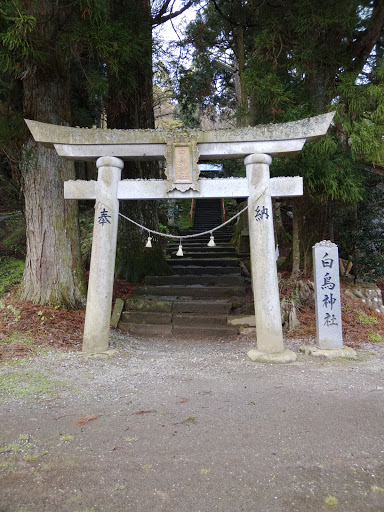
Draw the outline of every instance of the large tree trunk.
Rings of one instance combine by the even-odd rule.
[[[152,70],[152,30],[150,4],[149,0],[112,0],[111,5],[111,17],[125,22],[129,28],[142,37],[143,44],[140,58],[136,61],[122,63],[118,77],[110,76],[109,99],[107,103],[107,120],[109,128],[130,129],[154,129]],[[123,278],[132,282],[138,282],[147,275],[170,273],[167,265],[158,239],[154,238],[152,242],[152,249],[145,248],[145,243],[148,233],[139,229],[124,218],[120,218],[119,225],[116,261],[116,277]],[[157,201],[121,201],[119,210],[122,214],[151,229],[158,230]],[[123,178],[142,178],[159,177],[159,167],[157,163],[139,162],[125,162],[123,173]],[[130,73],[129,88],[127,84],[126,73]]]
[[[80,308],[84,306],[86,289],[80,251],[77,211],[77,201],[68,201],[63,198],[63,181],[70,179],[75,179],[73,163],[60,159],[54,150],[36,146],[31,140],[24,147],[22,161],[22,171],[24,187],[26,226],[27,248],[26,262],[21,297],[25,300],[29,300],[35,303],[72,308]]]
[[[36,303],[74,308],[84,307],[86,288],[80,250],[77,201],[65,201],[63,195],[64,181],[75,178],[74,163],[58,157],[55,150],[38,145],[28,136],[22,150],[20,167],[25,203],[27,246],[26,264],[21,294],[22,299]],[[64,59],[60,59],[60,50],[56,45],[60,19],[64,15],[63,10],[48,2],[40,5],[34,14],[38,20],[39,36],[43,38],[47,48],[51,48],[49,61],[44,69],[26,65],[23,82],[23,101],[24,113],[27,118],[39,121],[63,125],[70,124],[70,98],[69,63]]]

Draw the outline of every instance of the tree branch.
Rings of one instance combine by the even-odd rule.
[[[152,26],[158,26],[178,16],[183,13],[193,5],[193,0],[191,0],[186,4],[179,10],[175,12],[171,12],[167,14],[165,14],[166,10],[169,5],[170,1],[167,1],[165,11],[164,9],[164,5],[156,16],[152,18]]]
[[[374,6],[371,18],[371,22],[367,28],[362,32],[359,35],[349,46],[350,53],[353,58],[350,67],[350,71],[355,72],[360,72],[364,66],[373,48],[379,41],[384,32],[384,0],[374,0]]]
[[[223,12],[221,8],[218,4],[217,0],[210,0],[213,4],[215,9],[220,15],[223,19],[227,21],[233,26],[237,27],[241,27],[245,29],[257,27],[259,25],[256,23],[247,23],[245,24],[235,20],[232,16],[232,12],[228,15]],[[269,6],[273,7],[275,6],[271,5]]]
[[[165,0],[162,5],[162,6],[159,11],[154,18],[161,17],[166,13],[170,3],[171,3],[171,0]]]

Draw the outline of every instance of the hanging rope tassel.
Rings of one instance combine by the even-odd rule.
[[[183,256],[183,250],[182,248],[181,239],[180,239],[178,251],[177,250],[176,256]]]
[[[148,248],[152,248],[152,242],[151,244],[152,238],[153,237],[149,236],[148,237],[145,247]]]
[[[212,233],[211,232],[210,239],[210,240],[207,245],[209,246],[207,247],[215,247],[216,245],[214,241],[214,237]]]

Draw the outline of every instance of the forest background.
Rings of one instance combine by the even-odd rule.
[[[90,179],[95,177],[95,166],[61,160],[54,151],[35,144],[24,123],[24,118],[68,126],[121,128],[221,128],[294,121],[332,110],[336,112],[331,129],[321,141],[307,146],[296,158],[275,159],[271,167],[272,175],[303,175],[305,194],[299,198],[275,201],[276,239],[293,280],[310,272],[312,244],[327,238],[338,244],[342,258],[351,260],[358,279],[381,280],[384,274],[384,185],[383,180],[384,62],[383,58],[384,0],[269,0],[185,0],[178,3],[168,0],[74,0],[69,2],[41,0],[4,0],[0,7],[0,191],[2,243],[2,280],[9,286],[23,272],[18,298],[36,304],[77,309],[84,308],[86,291],[85,274],[91,241],[92,205],[63,200],[63,181],[77,178]],[[119,224],[116,277],[137,284],[147,275],[168,272],[159,240],[155,240],[153,251],[145,251],[145,235],[128,223]],[[165,204],[154,201],[122,201],[122,213],[153,229],[168,229]],[[160,177],[163,171],[160,164],[132,163],[125,165],[125,177]],[[186,12],[192,13],[174,43],[164,42],[161,28]],[[244,174],[243,162],[222,162],[224,175]]]

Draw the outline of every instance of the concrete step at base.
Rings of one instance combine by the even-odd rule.
[[[117,328],[123,331],[135,335],[151,335],[149,336],[156,335],[172,335],[172,325],[170,324],[165,325],[153,324],[141,324],[127,323],[120,321]]]
[[[191,285],[216,286],[221,287],[242,286],[244,283],[244,279],[239,275],[207,275],[203,276],[199,275],[171,275],[169,276],[148,276],[145,280],[147,285],[154,286]]]
[[[226,298],[239,297],[245,295],[245,288],[240,286],[234,287],[208,287],[196,285],[186,286],[173,286],[145,286],[137,288],[134,295],[155,295],[185,297],[195,297],[199,298],[214,297]]]
[[[217,276],[225,275],[234,275],[241,276],[241,269],[239,266],[235,267],[227,266],[208,266],[210,267],[202,266],[197,266],[191,265],[187,266],[173,265],[172,269],[176,275],[194,275],[198,276],[211,275],[219,275]]]
[[[207,326],[227,326],[227,315],[211,315],[187,314],[174,314],[172,321],[174,328],[179,327],[189,326],[191,325],[196,327]]]
[[[236,339],[238,335],[238,329],[233,327],[227,326],[208,326],[200,327],[191,325],[182,327],[176,326],[173,329],[172,333],[176,336],[181,336],[190,337],[194,339],[199,338],[217,338],[232,339]]]
[[[232,301],[224,299],[192,299],[188,297],[174,297],[152,296],[148,295],[146,296],[140,296],[127,299],[125,307],[127,312],[153,312],[167,315],[171,313],[192,313],[213,315],[218,314],[228,315],[232,307]]]
[[[172,323],[172,313],[155,312],[151,311],[147,312],[143,311],[124,311],[121,316],[121,321],[126,324],[130,323],[139,324],[151,324],[164,325]]]

